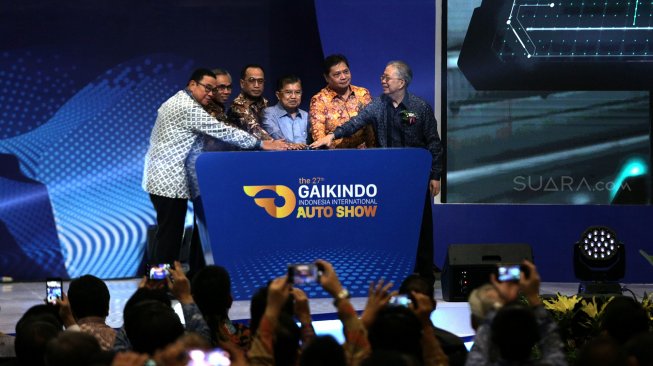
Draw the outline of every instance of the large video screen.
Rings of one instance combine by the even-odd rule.
[[[447,54],[446,90],[447,186],[446,201],[452,203],[513,203],[580,204],[650,203],[650,97],[648,91],[629,90],[601,91],[601,77],[595,77],[593,90],[555,90],[555,76],[550,81],[552,88],[515,90],[499,85],[494,89],[480,88],[459,69],[461,49],[469,46],[471,17],[484,14],[478,9],[487,2],[476,0],[461,0],[447,4],[446,50]],[[491,35],[498,64],[516,60],[526,62],[555,50],[565,55],[567,61],[547,61],[547,68],[564,67],[573,61],[578,52],[588,52],[581,46],[569,48],[567,44],[590,38],[604,42],[610,39],[607,33],[569,31],[570,24],[591,28],[596,22],[585,18],[605,15],[592,7],[575,8],[567,2],[541,2],[506,1],[496,9],[508,12],[495,15],[494,19],[506,35],[506,42],[497,47],[496,34]],[[613,27],[626,22],[628,27],[650,27],[650,9],[638,9],[621,6],[603,6],[612,13],[602,24]],[[617,50],[643,57],[648,48],[622,48],[624,44],[632,44],[635,38],[631,38],[620,47],[602,46],[595,50],[602,59]],[[478,65],[474,73],[480,75],[493,72]],[[634,31],[625,30],[619,34],[623,37],[636,37]],[[557,31],[547,30],[545,23],[562,30]]]

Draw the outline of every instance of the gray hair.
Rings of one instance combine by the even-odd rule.
[[[495,287],[491,284],[485,284],[471,291],[468,301],[470,307],[472,326],[475,329],[481,324],[489,312],[497,309],[502,306],[498,300],[499,296]]]
[[[216,68],[211,71],[217,76],[220,75],[225,75],[229,77],[231,80],[231,76],[229,72],[224,69],[220,68]]]
[[[404,80],[406,84],[406,88],[409,86],[412,80],[413,76],[411,68],[403,61],[395,60],[396,61],[391,61],[385,66],[393,66],[396,68],[400,78]]]

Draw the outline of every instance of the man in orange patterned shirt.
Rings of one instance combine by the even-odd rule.
[[[309,111],[312,139],[316,141],[333,132],[336,128],[355,116],[371,101],[370,92],[365,88],[351,85],[351,75],[348,62],[345,56],[338,54],[327,56],[324,62],[324,77],[328,85],[311,98]],[[349,137],[335,140],[330,144],[328,148],[362,148],[377,146],[372,126],[367,126]]]

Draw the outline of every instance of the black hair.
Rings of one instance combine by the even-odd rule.
[[[498,311],[491,324],[491,338],[493,343],[496,344],[503,359],[511,361],[521,361],[530,359],[533,346],[539,341],[539,336],[538,327],[535,316],[532,309],[520,303],[515,303],[506,304]]]
[[[385,306],[378,312],[376,317],[369,329],[368,338],[373,351],[382,350],[392,350],[411,355],[422,361],[422,349],[421,345],[422,331],[422,327],[420,322],[416,315],[410,309],[400,306]]]
[[[125,310],[124,315],[124,329],[135,352],[146,353],[152,355],[158,350],[163,348],[177,340],[184,332],[184,328],[178,316],[171,307],[166,305],[159,301],[153,300],[146,300],[136,304]]]
[[[81,332],[62,332],[55,338],[50,340],[47,344],[45,354],[45,358],[48,366],[85,366],[90,365],[91,361],[95,360],[102,351],[100,346],[96,338],[89,334]]]
[[[401,284],[399,289],[399,293],[409,295],[413,291],[427,296],[431,299],[434,299],[434,288],[428,280],[418,274],[411,274],[404,279]]]
[[[299,365],[302,366],[347,366],[344,350],[340,344],[331,336],[319,336],[316,337],[308,343],[301,353]]]
[[[247,70],[250,68],[257,68],[263,71],[264,74],[265,72],[265,71],[261,65],[257,64],[248,64],[242,68],[241,71],[240,76],[241,80],[245,80]]]
[[[21,365],[39,366],[44,364],[44,357],[47,342],[55,337],[62,331],[63,325],[57,313],[57,307],[43,304],[34,306],[27,310],[19,320],[16,325],[16,333],[14,346],[16,357]]]
[[[279,315],[277,326],[275,330],[273,350],[275,365],[282,366],[292,366],[296,364],[301,337],[301,331],[297,324],[294,320],[292,315],[282,311]]]
[[[189,83],[191,81],[200,82],[205,76],[209,76],[213,78],[217,77],[216,76],[211,70],[204,68],[199,68],[195,70],[194,70],[189,79]]]
[[[199,270],[193,278],[191,287],[193,299],[199,308],[211,330],[211,334],[213,341],[217,341],[217,335],[223,322],[228,316],[228,311],[232,304],[230,275],[224,267],[211,265]]]
[[[91,316],[103,317],[107,317],[109,313],[110,295],[107,285],[100,278],[90,275],[85,275],[71,281],[68,290],[68,297],[73,315],[78,319]]]
[[[323,63],[323,75],[328,76],[330,72],[331,67],[332,67],[340,63],[345,63],[345,64],[349,69],[349,64],[347,59],[344,55],[340,54],[333,54],[326,57]]]
[[[298,76],[294,75],[285,75],[277,80],[277,91],[281,91],[287,84],[301,83],[301,79]]]
[[[629,297],[623,296],[619,296],[611,300],[605,307],[601,327],[604,330],[620,344],[623,344],[635,335],[649,330],[649,319],[646,312],[640,303]]]

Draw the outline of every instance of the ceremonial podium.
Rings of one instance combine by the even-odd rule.
[[[201,154],[196,165],[201,195],[195,205],[206,262],[224,266],[231,273],[233,298],[240,300],[249,299],[254,292],[273,278],[284,275],[289,264],[309,262],[322,259],[333,263],[341,281],[353,296],[367,296],[368,281],[383,278],[398,283],[413,270],[432,156],[426,149],[370,149],[269,152],[213,152]],[[328,297],[318,284],[303,286],[309,297]]]

